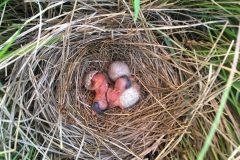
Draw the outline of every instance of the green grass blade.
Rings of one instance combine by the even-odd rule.
[[[36,48],[37,44],[37,42],[33,42],[33,43],[28,44],[8,54],[4,55],[4,56],[0,61],[1,62],[7,59],[8,58],[13,58],[17,56],[24,55],[31,52]],[[50,37],[46,37],[41,39],[39,43],[39,48],[40,48],[45,45],[50,45],[54,44],[59,41],[61,40],[62,36],[63,35],[57,35],[59,36]],[[1,67],[0,69],[2,69]]]
[[[22,27],[18,29],[9,39],[6,45],[1,49],[0,50],[0,59],[2,59],[5,55],[9,48],[10,48],[17,38],[17,37],[20,33],[23,28],[24,27]]]
[[[137,20],[140,8],[140,0],[133,0],[134,14],[134,20],[136,23],[136,19]]]
[[[205,155],[207,152],[214,136],[217,128],[221,120],[221,117],[223,113],[224,109],[224,107],[228,99],[229,94],[231,90],[231,86],[233,82],[234,75],[237,67],[238,61],[239,52],[240,48],[240,27],[239,27],[237,43],[236,44],[237,47],[236,48],[233,62],[232,69],[227,82],[226,87],[224,90],[219,107],[218,112],[217,110],[216,116],[214,120],[209,133],[201,150],[199,154],[197,159],[199,160],[203,160]]]
[[[62,4],[64,2],[59,2],[46,8],[26,21],[25,22],[17,31],[18,32],[13,33],[15,34],[9,38],[7,42],[3,44],[5,46],[1,49],[0,50],[0,61],[2,61],[7,55],[6,53],[8,50],[12,45],[15,41],[23,28],[29,23],[36,18],[47,11],[48,10]]]
[[[1,7],[5,5],[7,3],[8,3],[9,0],[6,0],[0,3],[0,9],[1,11]]]

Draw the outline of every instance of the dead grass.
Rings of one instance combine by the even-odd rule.
[[[219,97],[224,89],[221,82],[217,80],[218,68],[208,70],[206,66],[210,65],[211,51],[208,57],[203,57],[186,49],[175,40],[172,46],[166,45],[165,37],[161,34],[163,30],[170,34],[185,32],[192,27],[224,22],[222,20],[203,23],[193,18],[176,26],[172,24],[171,17],[161,13],[160,11],[144,9],[140,16],[141,20],[133,25],[132,16],[123,0],[126,10],[116,11],[116,3],[103,3],[101,7],[90,3],[79,6],[75,5],[72,11],[64,13],[62,18],[55,17],[47,20],[41,19],[39,30],[28,30],[18,36],[25,42],[36,42],[30,51],[24,45],[18,57],[10,56],[0,63],[0,69],[11,65],[12,69],[2,90],[4,94],[1,103],[1,140],[4,154],[7,158],[9,153],[16,150],[17,143],[24,144],[25,148],[22,152],[28,151],[30,146],[36,149],[41,158],[46,159],[78,158],[83,159],[142,159],[156,153],[155,159],[170,159],[175,156],[186,157],[182,145],[192,144],[198,152],[201,148],[204,140],[201,128],[209,130],[219,103]],[[137,105],[130,109],[122,111],[117,109],[107,111],[105,115],[95,117],[91,115],[90,105],[93,95],[84,89],[82,82],[83,77],[86,72],[93,69],[106,71],[110,62],[116,60],[125,61],[130,67],[131,72],[141,85],[142,89],[142,95],[141,100]],[[229,136],[224,134],[226,128],[225,124],[231,121],[237,123],[231,116],[226,116],[218,130],[218,136],[235,148],[238,146]],[[32,38],[24,39],[23,35],[37,33]],[[214,145],[218,146],[218,140],[215,136]],[[238,124],[233,124],[232,128],[237,129]],[[155,28],[150,24],[156,23]],[[158,19],[151,21],[152,17]],[[227,107],[225,112],[230,112]],[[186,139],[187,143],[182,144]]]

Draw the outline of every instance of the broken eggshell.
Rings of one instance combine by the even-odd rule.
[[[85,75],[84,80],[84,85],[87,90],[94,90],[92,84],[92,78],[99,72],[95,70],[94,70],[92,71],[91,71]]]

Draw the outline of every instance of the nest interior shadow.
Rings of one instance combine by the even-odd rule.
[[[52,152],[58,152],[68,157],[73,157],[77,155],[81,158],[89,158],[99,157],[102,159],[143,158],[151,153],[165,151],[163,156],[170,152],[177,143],[177,138],[184,133],[188,120],[192,110],[192,106],[197,100],[196,94],[199,92],[194,66],[185,62],[181,56],[176,56],[172,55],[162,46],[157,38],[157,34],[151,31],[138,30],[132,31],[133,26],[128,26],[130,15],[117,14],[113,16],[109,16],[109,14],[98,14],[105,19],[101,21],[95,18],[89,18],[88,26],[95,26],[86,28],[84,22],[78,19],[74,21],[72,28],[67,37],[63,38],[60,42],[42,47],[36,55],[31,55],[24,57],[16,63],[15,67],[21,63],[30,63],[23,69],[18,70],[24,81],[24,87],[18,90],[24,98],[24,105],[27,106],[24,113],[26,117],[38,117],[35,120],[38,126],[35,130],[39,133],[42,138],[42,145],[50,148]],[[124,61],[130,66],[131,73],[141,86],[141,99],[136,105],[126,110],[114,109],[108,110],[103,116],[93,116],[90,107],[94,94],[86,90],[83,85],[83,78],[86,72],[93,70],[98,70],[107,73],[108,66],[111,62],[117,60]],[[44,32],[60,35],[68,28],[60,28]]]

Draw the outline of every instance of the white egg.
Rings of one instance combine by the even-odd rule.
[[[124,75],[129,76],[130,76],[130,71],[128,65],[126,63],[118,61],[113,62],[111,65],[110,65],[108,70],[108,74],[111,80],[115,81],[115,80]]]
[[[130,88],[124,91],[120,97],[120,102],[122,106],[122,107],[127,108],[132,106],[138,102],[140,98],[140,86],[138,84],[134,83]]]

